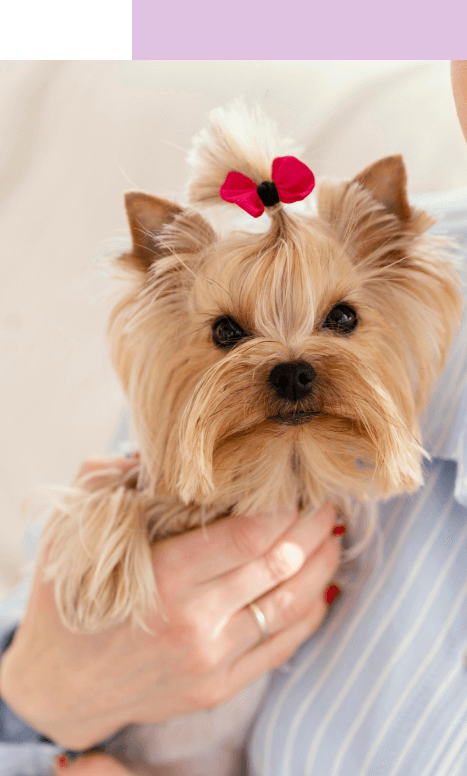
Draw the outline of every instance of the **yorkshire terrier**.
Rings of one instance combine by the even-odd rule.
[[[147,629],[144,617],[157,600],[149,544],[162,537],[208,523],[224,515],[295,506],[309,512],[328,500],[343,514],[355,556],[371,535],[377,500],[417,490],[423,484],[419,420],[447,354],[462,311],[460,284],[453,260],[441,241],[426,233],[435,220],[409,204],[402,156],[390,156],[374,163],[349,182],[322,181],[314,209],[304,201],[314,186],[314,174],[291,153],[290,142],[278,138],[275,127],[258,109],[250,110],[239,104],[212,113],[210,125],[195,140],[191,156],[194,169],[187,208],[150,194],[130,192],[125,197],[133,248],[113,262],[125,288],[111,314],[108,331],[113,362],[127,397],[140,451],[140,461],[125,477],[111,471],[106,486],[84,487],[80,480],[66,498],[57,519],[43,532],[41,548],[49,545],[46,578],[54,580],[57,605],[63,621],[71,631],[93,632],[128,621]],[[212,716],[192,715],[206,731],[194,738],[206,740],[206,753],[177,757],[177,744],[160,748],[162,730],[182,731],[189,717],[165,725],[134,726],[121,735],[118,752],[136,773],[217,776],[238,773],[238,761],[232,752],[238,741],[230,728],[231,751],[215,759]],[[239,214],[238,205],[255,218],[266,212],[271,219],[263,231],[235,228],[216,230],[198,210],[219,204]],[[250,705],[253,716],[261,693],[259,689]]]

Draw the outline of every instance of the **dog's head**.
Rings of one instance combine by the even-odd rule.
[[[275,207],[269,228],[263,234],[236,230],[218,235],[199,212],[140,192],[125,195],[133,242],[132,250],[118,260],[128,277],[126,291],[113,311],[109,328],[113,360],[129,400],[148,481],[154,493],[176,494],[186,502],[239,506],[243,511],[281,504],[319,502],[331,493],[364,500],[370,491],[381,497],[415,489],[422,483],[422,452],[418,421],[436,375],[442,368],[461,310],[458,279],[450,260],[425,232],[434,223],[427,214],[408,205],[405,168],[400,155],[378,161],[349,182],[322,182],[318,192],[316,212],[304,216]],[[213,204],[227,171],[237,169],[260,183],[265,180],[272,161],[269,138],[260,154],[256,143],[240,140],[230,128],[228,112],[218,117],[197,144],[198,173],[191,185],[192,204]]]

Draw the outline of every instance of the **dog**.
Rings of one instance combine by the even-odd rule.
[[[321,181],[314,209],[304,201],[314,186],[314,174],[292,154],[291,142],[279,138],[274,123],[259,110],[238,103],[212,113],[209,126],[195,138],[190,158],[193,167],[188,208],[146,193],[129,192],[125,199],[133,247],[112,263],[124,286],[111,313],[108,331],[112,360],[127,397],[140,451],[140,462],[124,476],[115,475],[90,491],[77,484],[54,523],[42,533],[42,546],[50,546],[44,578],[54,580],[57,606],[64,624],[72,631],[90,633],[127,621],[146,629],[145,614],[157,599],[149,549],[153,541],[232,514],[294,506],[307,512],[330,500],[344,517],[351,542],[343,561],[356,557],[374,532],[377,501],[419,489],[423,482],[423,451],[419,422],[435,379],[442,368],[462,311],[460,283],[452,256],[441,241],[427,233],[434,219],[408,203],[405,165],[400,155],[380,159],[349,181]],[[172,720],[163,725],[135,725],[123,732],[112,750],[136,773],[221,776],[239,772],[238,750],[267,685],[265,678],[219,709]],[[240,207],[256,219],[266,212],[270,219],[264,230],[230,226],[215,229],[205,212],[218,204],[233,216]],[[225,721],[214,725],[213,714]]]

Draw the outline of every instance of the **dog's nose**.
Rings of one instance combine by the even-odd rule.
[[[293,401],[297,401],[305,397],[310,393],[313,381],[316,376],[315,370],[307,363],[302,360],[297,362],[287,362],[276,365],[271,371],[269,376],[269,380],[279,398]]]

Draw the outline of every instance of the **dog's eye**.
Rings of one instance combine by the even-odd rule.
[[[226,348],[232,347],[247,335],[238,323],[231,316],[225,316],[220,318],[213,324],[212,333],[214,344],[219,347]]]
[[[330,311],[323,324],[323,328],[327,328],[332,330],[339,334],[347,334],[354,330],[358,322],[357,314],[353,308],[345,304],[337,305]]]

